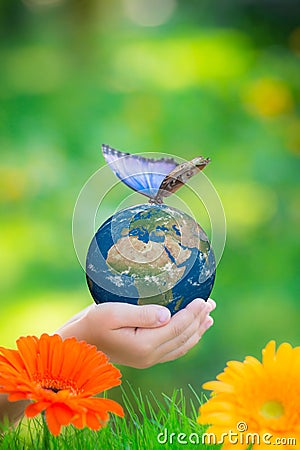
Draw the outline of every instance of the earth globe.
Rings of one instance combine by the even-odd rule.
[[[197,297],[207,300],[214,285],[216,266],[214,254],[208,238],[201,226],[188,214],[163,203],[163,199],[179,188],[189,178],[202,169],[201,164],[205,166],[207,160],[197,159],[190,161],[187,166],[177,164],[173,159],[163,159],[165,168],[155,167],[158,163],[162,164],[162,160],[150,159],[152,165],[149,170],[149,159],[117,151],[107,146],[103,146],[103,153],[116,175],[131,187],[149,197],[150,203],[132,206],[118,211],[101,225],[90,243],[86,261],[86,276],[90,292],[96,303],[111,302],[125,302],[138,305],[151,304],[159,304],[167,307],[173,315]],[[151,175],[155,174],[145,187],[145,163]],[[136,158],[139,162],[137,168],[132,169],[132,161],[136,164]],[[126,164],[121,164],[120,160],[125,160]],[[161,176],[155,181],[158,172]]]

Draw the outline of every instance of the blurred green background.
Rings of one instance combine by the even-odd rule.
[[[299,244],[299,183],[300,124],[299,109],[300,87],[300,5],[298,1],[255,0],[191,0],[115,0],[108,2],[97,0],[26,0],[22,1],[1,0],[0,11],[0,129],[1,168],[0,173],[1,207],[0,260],[0,343],[12,347],[19,334],[52,332],[72,315],[92,301],[85,282],[85,275],[76,257],[72,240],[72,215],[77,196],[84,183],[104,162],[100,152],[101,142],[131,153],[155,151],[169,153],[188,159],[200,154],[213,159],[205,173],[213,183],[223,201],[228,227],[226,248],[219,266],[212,296],[219,305],[214,315],[215,325],[196,348],[180,360],[144,370],[122,368],[124,378],[146,390],[170,392],[189,383],[199,390],[201,383],[216,376],[229,359],[243,359],[246,354],[260,355],[261,348],[271,339],[298,344],[300,308],[297,287]],[[193,201],[185,189],[177,192],[188,204]],[[111,199],[113,209],[121,199],[115,197]]]

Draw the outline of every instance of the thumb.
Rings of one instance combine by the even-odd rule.
[[[97,306],[97,310],[100,307],[105,307],[107,310],[107,320],[109,321],[111,329],[115,329],[127,327],[150,328],[158,327],[166,324],[170,319],[171,315],[169,309],[163,306],[151,304],[152,305],[135,305],[124,303],[111,302],[103,304]]]

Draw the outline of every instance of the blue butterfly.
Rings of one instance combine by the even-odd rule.
[[[201,156],[194,158],[190,161],[179,164],[172,158],[153,159],[122,152],[103,144],[102,151],[105,159],[117,177],[121,179],[124,183],[134,190],[139,192],[149,198],[151,203],[162,204],[164,198],[169,196],[182,186],[193,176],[204,168],[210,162],[210,158],[204,158]]]

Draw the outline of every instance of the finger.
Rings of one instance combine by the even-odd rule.
[[[209,315],[208,315],[205,320],[201,323],[199,329],[198,328],[198,333],[200,337],[201,338],[205,332],[206,331],[214,324],[214,319]]]
[[[170,311],[165,307],[158,305],[135,305],[125,303],[111,302],[97,305],[95,309],[95,315],[99,314],[99,318],[103,316],[104,308],[106,320],[109,325],[110,329],[131,328],[150,328],[159,327],[166,324],[171,319]]]
[[[207,301],[207,305],[208,303],[211,307],[211,311],[215,309],[216,307],[216,303],[213,299],[209,298]]]
[[[194,314],[195,318],[199,317],[200,322],[201,322],[206,318],[207,314],[211,312],[215,307],[215,303],[214,301],[210,299],[207,302],[202,299],[196,299],[186,306],[186,309]]]
[[[200,314],[203,311],[207,310],[209,307],[207,303],[204,299],[198,298],[196,299],[195,299],[186,306],[185,309],[191,312],[196,316]]]
[[[213,305],[204,302],[204,306],[200,303],[204,301],[197,299],[190,303],[186,308],[175,315],[171,320],[167,326],[160,330],[161,334],[167,330],[169,332],[168,339],[161,340],[159,348],[156,350],[161,354],[166,354],[183,345],[187,342],[194,333],[198,333],[200,338],[206,329],[207,319],[209,323],[213,318],[208,319],[210,311]]]
[[[182,356],[183,356],[192,348],[198,343],[202,336],[204,332],[210,328],[213,324],[213,320],[210,316],[209,319],[211,320],[207,320],[201,331],[203,332],[199,334],[199,331],[195,332],[186,342],[179,347],[173,347],[175,348],[171,351],[167,353],[163,354],[159,362],[163,363],[164,362],[171,361],[177,359]]]
[[[186,308],[184,309],[175,314],[171,319],[165,326],[160,328],[156,330],[155,334],[155,338],[156,350],[160,353],[167,353],[171,347],[172,348],[177,345],[182,345],[182,343],[189,339],[189,338],[199,327],[199,322],[196,318],[200,316],[201,308],[197,312],[192,312]],[[163,346],[168,346],[162,349]],[[199,315],[195,316],[196,313]]]
[[[199,320],[204,320],[208,313],[211,305],[206,302],[202,299],[195,299],[188,305],[183,309],[176,313],[171,319],[168,324],[158,330],[157,331],[156,337],[158,345],[161,345],[176,338],[185,332],[185,336],[190,331],[188,329],[191,323],[194,323],[195,327],[194,331],[199,325]]]
[[[146,357],[147,366],[153,365],[154,360],[157,364],[164,355],[185,344],[193,334],[197,333],[199,328],[197,321],[193,320],[192,314],[187,311],[183,314],[184,310],[182,310],[182,314],[178,313],[170,320],[174,323],[171,327],[168,324],[161,328],[154,329],[138,329],[135,336],[138,337],[139,346],[142,351],[142,356],[144,360]],[[166,329],[168,327],[169,331],[166,343],[161,341],[160,336],[162,328]],[[172,336],[176,333],[176,337]],[[143,349],[145,350],[144,355],[143,354]]]
[[[178,349],[178,347],[174,349],[170,352],[163,355],[160,360],[159,362],[161,363],[175,360],[183,356],[193,347],[198,343],[200,338],[199,337],[197,333],[194,333],[187,342],[180,347]]]

